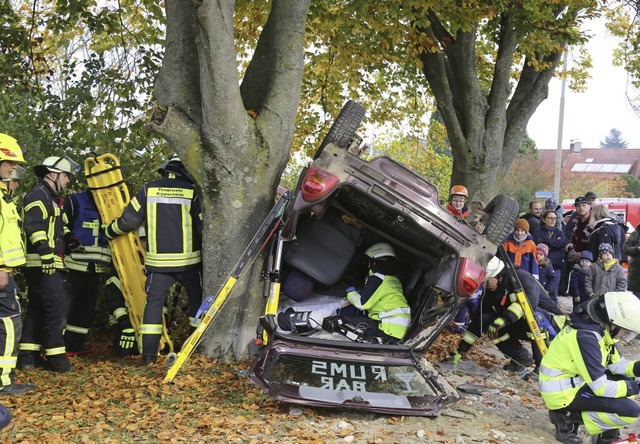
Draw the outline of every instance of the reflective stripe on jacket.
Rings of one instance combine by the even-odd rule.
[[[614,342],[607,330],[598,332],[591,328],[574,328],[567,324],[551,343],[549,348],[542,360],[539,373],[539,388],[543,399],[547,407],[551,410],[564,408],[572,402],[583,385],[587,383],[596,396],[612,398],[619,398],[629,396],[639,392],[636,381],[612,380],[607,377],[606,371],[616,374],[632,377],[635,362],[621,357],[615,347]]]
[[[63,247],[63,238],[65,231],[66,219],[51,189],[41,178],[25,196],[23,202],[23,211],[24,231],[26,250],[26,267],[41,267],[41,256],[53,254],[56,268],[61,269],[65,268],[62,261]]]
[[[368,298],[362,296],[356,292],[349,292],[348,297],[349,301],[358,309],[366,310],[369,317],[380,322],[379,328],[388,335],[399,339],[403,339],[407,332],[411,322],[411,311],[404,295],[401,282],[396,276],[373,273],[368,278],[363,293],[369,292],[372,284],[378,286]]]
[[[150,271],[166,272],[183,270],[201,263],[202,225],[200,202],[193,184],[180,176],[170,173],[157,180],[147,183],[131,201],[120,218],[116,220],[114,231],[119,234],[132,231],[146,221],[147,245],[145,268]]]
[[[15,203],[8,199],[4,188],[2,188],[2,194],[0,197],[0,268],[16,268],[25,264],[26,260],[20,225],[20,218]]]
[[[83,246],[85,251],[81,253],[73,253],[65,257],[65,264],[69,269],[84,272],[89,268],[89,263],[104,265],[104,267],[97,267],[95,272],[104,272],[106,268],[111,262],[111,253],[106,236],[101,229],[101,221],[98,209],[93,201],[90,197],[88,191],[84,192],[76,193],[65,200],[64,210],[71,225],[71,230],[75,236],[79,239]]]

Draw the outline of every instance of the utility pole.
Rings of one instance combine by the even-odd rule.
[[[562,79],[561,86],[561,94],[559,112],[558,128],[557,143],[557,147],[555,163],[554,192],[554,196],[557,202],[560,203],[560,186],[561,178],[562,156],[562,145],[563,135],[564,115],[565,101],[566,77]],[[565,50],[563,58],[563,71],[566,72],[568,63],[568,49],[565,45]]]

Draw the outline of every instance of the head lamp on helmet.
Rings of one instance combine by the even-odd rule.
[[[16,139],[6,134],[0,133],[0,161],[4,161],[25,162],[23,155],[23,151]]]
[[[382,243],[377,243],[371,246],[366,250],[364,254],[368,257],[372,259],[378,259],[382,258],[389,257],[395,258],[396,256],[395,252],[392,246],[387,243],[381,242]]]

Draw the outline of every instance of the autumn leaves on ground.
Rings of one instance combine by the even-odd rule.
[[[171,384],[163,383],[165,357],[160,357],[156,366],[141,367],[141,357],[119,358],[110,353],[108,337],[89,342],[95,353],[71,358],[75,370],[65,375],[41,370],[17,373],[22,381],[37,384],[36,390],[20,397],[2,397],[0,401],[10,409],[14,417],[11,425],[0,434],[1,442],[57,443],[80,442],[89,443],[168,442],[293,443],[317,443],[338,442],[345,436],[354,435],[357,443],[361,437],[367,442],[399,442],[397,433],[386,428],[404,419],[382,415],[375,422],[362,415],[361,430],[354,430],[346,421],[344,427],[335,427],[346,412],[291,405],[272,400],[237,373],[248,368],[249,363],[234,364],[222,363],[196,354],[189,360]],[[444,334],[430,351],[435,360],[460,337]],[[380,431],[368,437],[373,427],[378,427]],[[292,408],[300,410],[300,417],[291,413]],[[437,434],[437,426],[426,432]]]

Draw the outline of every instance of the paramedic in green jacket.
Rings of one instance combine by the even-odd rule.
[[[597,444],[612,443],[618,439],[619,429],[635,422],[640,415],[640,406],[632,397],[640,392],[636,378],[640,373],[640,362],[622,358],[615,347],[615,336],[622,327],[640,334],[640,301],[631,292],[609,292],[579,305],[575,313],[571,314],[567,324],[553,340],[541,363],[539,374],[539,386],[542,397],[549,411],[550,419],[555,426],[557,440],[564,443],[577,444],[584,442],[577,434],[578,425],[583,423],[588,433],[596,436]]]
[[[369,274],[366,278],[364,288],[360,292],[353,287],[347,288],[347,299],[355,309],[365,311],[368,318],[375,322],[368,322],[369,327],[374,330],[374,336],[387,336],[395,340],[402,340],[406,334],[411,322],[411,314],[409,306],[403,293],[402,284],[396,275],[399,271],[395,252],[391,245],[384,243],[377,243],[368,248],[365,253],[369,260]],[[341,310],[339,314],[352,318],[347,312],[349,308]]]

